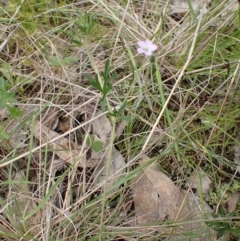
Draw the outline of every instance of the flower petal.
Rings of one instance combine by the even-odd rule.
[[[143,41],[138,41],[138,46],[142,48],[145,48],[146,47],[146,43]]]
[[[145,42],[147,46],[149,46],[153,45],[152,41],[150,40],[146,40]]]
[[[152,55],[152,51],[150,50],[146,51],[143,53],[147,56],[151,56]]]
[[[144,53],[146,51],[144,49],[140,48],[138,48],[137,51],[139,53]]]
[[[153,44],[150,46],[149,45],[149,50],[154,51],[157,49],[157,45]]]

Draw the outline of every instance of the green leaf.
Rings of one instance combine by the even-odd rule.
[[[103,150],[103,142],[99,141],[94,141],[92,145],[92,149],[97,153]]]
[[[5,107],[9,104],[12,104],[17,102],[17,101],[14,97],[15,93],[13,92],[8,92],[6,89],[6,81],[2,78],[0,76],[0,108],[4,108]]]
[[[90,147],[97,153],[103,150],[103,142],[99,141],[95,141],[95,137],[92,135],[88,135],[87,140],[87,145]]]
[[[60,59],[59,58],[54,56],[55,57],[49,57],[49,59],[51,63],[54,67],[65,66],[69,65],[71,62],[75,62],[79,60],[78,58],[74,57],[68,57]]]
[[[118,113],[121,113],[125,110],[127,103],[126,101],[124,102],[123,103],[118,110]]]
[[[6,90],[6,84],[5,80],[1,77],[0,78],[0,90]]]
[[[102,71],[101,74],[103,77],[106,82],[109,78],[110,71],[111,69],[110,64],[110,60],[108,59],[105,64],[105,68],[103,73]]]
[[[102,91],[104,95],[108,95],[106,94],[112,89],[112,85],[110,84],[106,84],[108,85],[104,84],[103,89],[103,91]]]
[[[125,116],[123,115],[119,117],[121,121],[122,120],[129,122],[132,122],[132,120],[130,116]]]
[[[207,115],[205,119],[205,120],[202,121],[202,122],[206,128],[209,128],[213,127],[214,123],[214,119],[215,120],[213,116],[211,116]]]
[[[7,105],[7,109],[9,110],[10,114],[10,118],[17,118],[22,116],[23,112],[16,107],[15,106]]]
[[[3,74],[3,75],[7,80],[11,80],[12,78],[13,69],[12,65],[9,64],[5,62],[4,61],[1,65],[1,70]],[[1,79],[3,79],[2,77]]]
[[[102,95],[104,96],[100,99],[101,109],[103,113],[104,111],[105,113],[107,104],[106,99],[106,95]]]
[[[2,125],[0,125],[0,139],[7,140],[11,137],[7,134],[7,133],[3,131],[5,127]]]
[[[103,93],[103,90],[98,80],[98,78],[96,75],[94,80],[90,75],[86,74],[85,73],[85,77],[89,80],[89,82],[91,85],[102,93]]]
[[[86,12],[83,16],[78,19],[77,24],[78,27],[82,34],[87,35],[89,35],[93,29],[95,25],[96,21],[96,15],[91,16],[87,13]]]
[[[10,136],[11,135],[9,135],[5,132],[1,132],[0,135],[0,139],[7,140],[9,140]]]
[[[72,39],[72,42],[76,44],[78,46],[82,46],[83,45],[81,41]]]

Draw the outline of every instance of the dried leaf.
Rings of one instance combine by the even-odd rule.
[[[195,179],[193,180],[195,173],[193,172],[190,176],[188,182],[188,184],[191,184],[192,180],[193,182],[192,188],[196,189],[199,193],[200,192],[204,194],[207,194],[209,191],[211,187],[212,183],[208,175],[200,168],[199,167],[198,173],[196,175]]]
[[[185,226],[185,231],[187,231],[192,230],[190,231],[199,237],[192,240],[197,241],[206,241],[213,240],[212,231],[211,229],[207,227],[204,221],[199,221],[201,220],[212,219],[212,213],[213,211],[207,203],[196,196],[192,193],[190,192],[187,197],[187,201],[189,209],[190,210],[189,215],[191,223]],[[182,194],[186,195],[186,191],[182,190]]]
[[[185,197],[186,193],[178,187],[163,173],[153,164],[151,166],[144,169],[142,173],[131,186],[136,215],[135,224],[147,224],[159,222],[170,221],[177,224],[181,222],[181,227],[174,228],[173,236],[175,236],[175,232],[195,232],[201,227],[201,233],[199,234],[200,238],[194,239],[196,241],[210,240],[208,239],[211,234],[204,223],[204,222],[199,223],[199,219],[204,219],[205,217],[204,213],[211,213],[211,210],[207,204],[203,202],[200,202],[199,198],[189,194],[185,201],[185,205],[181,207]],[[149,160],[147,156],[143,157],[144,162]],[[159,231],[164,231],[165,229],[159,226]],[[176,219],[180,208],[182,208],[177,220]],[[192,222],[196,219],[196,223]],[[187,224],[183,224],[184,220]],[[203,209],[199,209],[200,206]],[[209,219],[210,215],[207,216]]]
[[[172,1],[171,10],[171,14],[176,14],[186,13],[189,9],[189,1],[187,0],[174,0]],[[190,1],[192,6],[193,10],[197,10],[202,9],[203,3],[205,3],[201,0],[192,0]],[[208,2],[208,3],[212,1],[210,0],[206,1]],[[208,9],[204,9],[204,12],[208,11],[206,10]]]
[[[98,164],[97,160],[89,160],[85,163],[82,162],[83,158],[82,159],[79,155],[79,151],[81,148],[81,146],[76,144],[68,139],[63,137],[59,134],[58,133],[51,130],[44,125],[40,122],[36,120],[35,126],[31,128],[34,130],[34,136],[42,143],[48,143],[48,145],[51,149],[56,150],[55,154],[64,161],[69,163],[71,164],[75,162],[78,158],[78,166],[81,167],[94,167]],[[56,141],[51,141],[54,139]]]
[[[237,192],[233,193],[228,197],[226,201],[227,211],[228,213],[232,213],[232,212],[236,211],[237,206],[240,200],[240,192]]]
[[[17,118],[11,119],[10,113],[8,112],[6,108],[0,111],[0,121],[2,118],[2,122],[3,124],[3,119],[5,119],[4,124],[5,127],[3,131],[4,132],[10,136],[9,143],[14,147],[19,150],[19,149],[24,148],[29,144],[25,143],[28,138],[28,130],[24,127],[26,127],[27,122],[25,119],[30,116],[33,112],[37,110],[37,108],[33,106],[29,105],[30,106],[26,105],[20,110],[24,113],[21,119]]]
[[[92,124],[93,133],[96,141],[100,141],[103,143],[103,147],[104,147],[102,152],[96,153],[92,150],[92,158],[99,158],[99,160],[103,160],[104,161],[99,161],[99,164],[95,170],[94,174],[93,174],[98,183],[100,183],[106,180],[106,168],[108,161],[110,148],[112,148],[112,156],[110,162],[110,168],[109,175],[108,186],[109,188],[113,186],[119,179],[124,170],[123,169],[123,168],[125,164],[124,159],[119,151],[113,146],[114,147],[109,147],[109,140],[112,129],[111,123],[110,122],[106,116],[101,116],[101,117],[93,121]]]
[[[136,213],[137,224],[146,224],[150,222],[164,221],[169,220],[174,220],[181,205],[184,197],[180,190],[165,174],[158,170],[157,170],[156,166],[152,165],[144,170],[142,175],[131,185],[131,189],[133,194]],[[182,212],[182,216],[186,216],[189,211],[185,205]]]
[[[107,177],[110,177],[108,181],[108,188],[109,188],[113,187],[120,178],[124,170],[123,169],[123,168],[125,164],[124,159],[118,150],[117,151],[115,147],[111,147],[113,148],[112,153],[111,163],[110,167],[109,176]],[[100,183],[106,180],[107,176],[106,175],[106,167],[108,160],[108,155],[104,155],[103,159],[104,161],[99,164],[95,170],[94,175],[97,181],[97,183]]]
[[[112,127],[110,122],[108,118],[104,115],[96,119],[91,122],[92,126],[92,131],[94,135],[98,135],[97,136],[104,144],[106,146],[108,140],[112,130]],[[97,114],[100,114],[98,111]]]

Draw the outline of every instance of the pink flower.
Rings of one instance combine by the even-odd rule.
[[[139,48],[137,50],[138,53],[142,53],[146,55],[147,56],[151,56],[153,51],[155,51],[157,49],[157,45],[153,44],[154,43],[150,40],[145,40],[147,41],[138,41],[138,44]]]

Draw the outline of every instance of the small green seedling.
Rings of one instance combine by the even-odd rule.
[[[95,139],[94,135],[89,135],[87,136],[87,140],[86,142],[89,147],[93,149],[93,151],[95,151],[97,153],[101,152],[103,149],[103,142],[96,140]]]
[[[17,101],[15,98],[15,94],[16,93],[7,91],[7,84],[5,80],[1,77],[0,78],[0,108],[4,108],[6,107],[10,113],[10,118],[16,118],[21,116],[22,114],[22,112],[13,105],[13,104],[17,102]]]

